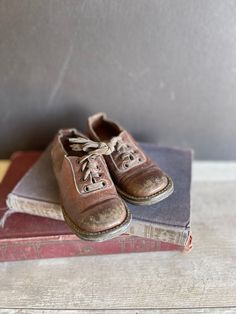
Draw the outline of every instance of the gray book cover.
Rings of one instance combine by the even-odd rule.
[[[146,206],[140,206],[129,204],[128,205],[131,210],[133,218],[129,233],[134,235],[156,239],[181,245],[185,245],[189,237],[190,227],[190,202],[192,153],[192,150],[184,150],[176,148],[162,147],[152,144],[140,144],[145,152],[173,179],[175,188],[173,194],[166,199],[154,205]],[[63,220],[60,203],[59,192],[57,184],[52,168],[50,153],[50,147],[48,147],[39,159],[18,183],[11,193],[9,194],[7,202],[11,212],[21,212]]]

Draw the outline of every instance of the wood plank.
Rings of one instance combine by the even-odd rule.
[[[7,308],[84,309],[146,309],[189,308],[216,307],[231,307],[236,306],[236,238],[235,234],[236,216],[236,182],[227,183],[197,182],[193,184],[193,198],[192,225],[194,240],[194,247],[192,253],[167,252],[106,256],[98,256],[22,262],[4,263],[0,264],[0,280],[1,284],[0,297],[0,308]]]
[[[23,309],[4,309],[0,310],[0,314],[41,314],[39,313],[48,314],[60,313],[63,314],[118,314],[193,314],[200,314],[205,313],[220,314],[222,313],[231,314],[235,313],[236,308],[203,308],[201,309],[162,309],[158,310],[154,309],[138,310],[140,309],[126,310],[57,310],[59,309],[53,310],[45,310]]]
[[[226,181],[228,182],[232,182],[236,181],[236,162],[234,161],[230,161],[226,162],[222,161],[195,161],[193,164],[193,180],[196,182],[201,182],[205,181],[210,182],[222,182]]]
[[[235,313],[236,309],[234,308],[203,308],[201,309],[164,309],[160,310],[152,309],[141,310],[137,309],[129,310],[57,310],[59,309],[54,310],[50,310],[20,309],[4,309],[0,310],[0,314],[53,314],[57,313],[58,314],[209,314],[207,313],[216,314],[231,314]]]

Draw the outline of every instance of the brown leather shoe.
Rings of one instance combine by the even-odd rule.
[[[66,222],[75,234],[79,237],[85,240],[96,241],[103,241],[114,237],[126,231],[131,220],[131,215],[129,210],[123,201],[118,195],[115,187],[109,173],[103,154],[110,154],[109,147],[103,143],[96,143],[90,140],[80,133],[75,129],[65,129],[59,131],[53,141],[51,153],[53,164],[54,172],[58,182],[63,206],[63,214]]]
[[[98,113],[88,118],[88,133],[90,138],[94,140],[107,142],[113,150],[112,154],[105,156],[105,159],[114,182],[119,193],[124,199],[133,204],[150,205],[158,202],[166,198],[173,192],[174,188],[171,178],[164,174],[160,169],[142,150],[131,135],[119,125],[111,120],[107,119],[106,115],[102,113]]]

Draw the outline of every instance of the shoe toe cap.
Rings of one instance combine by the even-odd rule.
[[[134,177],[125,187],[125,192],[128,194],[138,198],[146,197],[150,197],[163,190],[166,188],[169,182],[168,178],[165,174],[158,172],[157,173],[145,174],[145,173],[141,176]]]
[[[93,207],[82,214],[78,222],[79,227],[83,230],[87,232],[102,232],[110,229],[120,225],[126,219],[127,215],[127,210],[125,205],[122,200],[117,198],[117,199],[108,200],[98,204]]]

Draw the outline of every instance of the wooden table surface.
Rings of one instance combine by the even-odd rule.
[[[61,313],[65,314],[84,313],[112,313],[138,314],[157,313],[163,314],[190,313],[236,313],[236,162],[195,162],[193,168],[192,203],[192,215],[193,249],[191,253],[169,252],[144,253],[52,259],[34,261],[8,262],[0,264],[0,313],[33,313]]]

